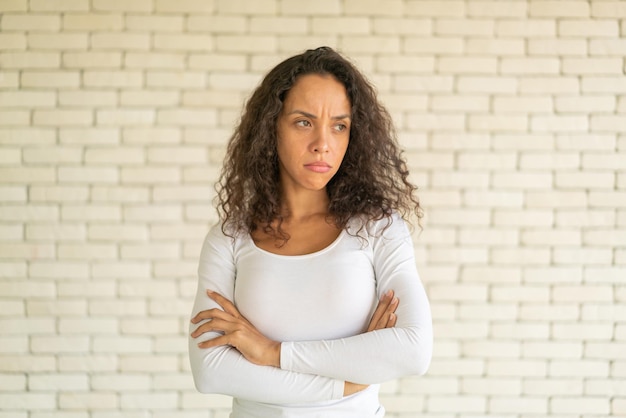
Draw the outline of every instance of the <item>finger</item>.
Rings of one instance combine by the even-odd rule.
[[[225,318],[233,316],[227,313],[220,309],[214,308],[213,309],[205,310],[198,313],[190,321],[195,324],[200,322],[204,320],[210,320],[214,318],[222,318],[227,319]]]
[[[386,327],[386,328],[390,328],[395,327],[397,320],[397,315],[394,314],[396,313],[391,313],[389,317],[389,321]]]
[[[223,332],[227,333],[233,330],[234,328],[233,322],[224,319],[218,318],[219,319],[214,319],[201,325],[197,328],[191,333],[191,337],[196,338],[207,332]]]
[[[210,291],[212,290],[207,290],[207,295],[219,305],[223,308],[224,311],[236,317],[241,317],[241,315],[237,309],[231,301],[220,294],[216,292]]]
[[[228,337],[226,336],[218,336],[218,337],[202,342],[201,342],[197,344],[199,348],[210,348],[225,345],[229,345],[228,341],[229,341]]]
[[[389,289],[389,291],[382,295],[377,306],[373,315],[370,321],[367,331],[370,331],[375,329],[379,326],[379,322],[383,319],[384,314],[387,309],[393,298],[393,291]]]
[[[394,297],[391,301],[387,306],[380,319],[376,324],[374,328],[375,330],[382,329],[389,327],[389,322],[393,314],[394,316],[399,303],[398,297]]]

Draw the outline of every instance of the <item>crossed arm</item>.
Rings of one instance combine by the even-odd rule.
[[[214,308],[202,311],[195,315],[191,320],[191,324],[197,324],[203,321],[207,321],[200,325],[190,335],[195,339],[208,332],[220,332],[220,336],[197,344],[200,349],[208,349],[221,346],[229,346],[235,348],[247,361],[260,366],[267,366],[280,367],[280,360],[281,342],[271,340],[260,333],[237,309],[232,302],[223,296],[208,289],[206,295],[222,308]],[[399,301],[391,289],[382,296],[366,330],[368,332],[395,326],[397,318],[395,314]],[[347,396],[365,389],[368,385],[349,382],[345,382],[342,396]]]

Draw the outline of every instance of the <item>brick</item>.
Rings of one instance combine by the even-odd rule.
[[[49,107],[54,107],[56,103],[56,94],[52,92],[34,91],[17,91],[13,92],[7,91],[9,92],[0,92],[0,107],[10,107],[17,108],[24,107],[28,108]]]
[[[601,74],[602,75],[611,75],[623,73],[623,63],[621,59],[617,58],[587,58],[564,58],[562,62],[562,72],[566,74],[593,75]]]
[[[93,186],[91,193],[91,199],[95,202],[105,202],[110,203],[115,202],[138,203],[147,202],[149,199],[149,190],[145,187],[130,187],[114,186],[110,187],[104,186]]]
[[[157,50],[176,51],[182,49],[199,52],[210,51],[214,50],[213,37],[201,34],[155,34],[153,40],[154,48]]]
[[[494,188],[511,189],[552,189],[553,177],[549,172],[531,172],[527,171],[523,172],[501,172],[493,173],[492,183]]]
[[[27,11],[28,7],[27,0],[4,0],[0,5],[0,11],[5,12],[10,12]]]
[[[464,47],[462,38],[458,37],[432,38],[406,36],[403,45],[401,46],[404,53],[417,54],[453,55],[460,54],[464,51]]]
[[[120,134],[119,129],[98,127],[100,128],[59,128],[59,138],[61,143],[71,144],[96,145],[112,145],[120,143]]]
[[[453,131],[462,131],[465,124],[465,119],[463,115],[459,114],[443,114],[425,113],[423,114],[409,114],[406,119],[406,127],[411,130],[430,131],[444,130]]]
[[[179,246],[174,243],[153,243],[151,244],[122,244],[120,250],[122,260],[123,259],[145,260],[164,259],[176,259],[180,255]]]
[[[579,20],[564,20],[566,19],[558,21],[558,28],[559,36],[564,37],[582,37],[586,38],[601,37],[619,37],[619,26],[617,21],[605,20],[595,20],[597,21],[587,20],[583,21]]]
[[[622,17],[626,16],[626,5],[620,1],[604,1],[606,2],[592,3],[591,6],[591,17]]]
[[[494,21],[486,19],[437,19],[435,23],[434,30],[435,35],[447,36],[452,35],[483,37],[489,37],[494,35]]]
[[[444,95],[431,95],[430,105],[433,110],[442,111],[458,111],[477,112],[484,113],[489,111],[490,106],[490,102],[488,97],[477,95],[454,95],[450,96]],[[434,143],[440,141],[433,141]]]
[[[3,409],[10,410],[24,410],[28,411],[33,410],[52,410],[56,408],[56,394],[50,393],[2,393],[0,396],[0,402],[3,406]]]
[[[147,312],[146,306],[146,302],[142,300],[109,300],[103,299],[91,301],[89,305],[89,313],[92,315],[121,316],[119,317],[134,316],[145,316]],[[145,346],[146,339],[136,339],[135,343],[140,343]],[[146,351],[150,351],[152,345],[148,343]],[[108,345],[103,342],[101,347],[105,348]],[[134,338],[128,338],[129,342]]]
[[[590,16],[590,7],[588,3],[574,0],[566,1],[544,0],[531,0],[529,7],[529,15],[532,17],[557,17],[561,18],[568,17],[578,17],[582,18]]]
[[[6,261],[0,262],[0,278],[26,278],[26,263],[17,261]]]
[[[478,153],[463,153],[457,156],[457,167],[460,169],[478,169],[499,170],[514,169],[517,163],[517,159],[515,154],[509,153],[508,154],[502,153],[498,154],[498,155]]]
[[[555,109],[559,112],[583,113],[604,112],[613,112],[616,108],[616,101],[614,96],[603,96],[599,95],[597,96],[584,96],[578,97],[564,96],[555,98]]]
[[[0,47],[3,51],[14,50],[25,50],[27,47],[27,39],[25,35],[20,33],[7,33],[3,34],[0,34]]]
[[[2,178],[5,185],[8,185],[12,183],[24,184],[25,183],[31,184],[32,183],[53,183],[56,179],[56,175],[54,169],[39,167],[34,167],[32,166],[28,168],[16,167],[17,168],[7,167],[6,168],[0,167],[0,178]]]
[[[343,27],[346,22],[347,30],[353,33],[367,33],[371,30],[374,34],[395,35],[404,34],[402,35],[424,36],[428,36],[432,34],[432,21],[428,19],[416,19],[403,16],[402,18],[380,17],[373,18],[373,29],[370,29],[370,21],[364,18],[352,18],[359,20],[351,21],[344,20],[345,18],[336,18],[342,20],[324,19],[323,22],[328,24],[323,26],[325,33],[345,33],[344,30],[339,30],[339,27]],[[316,27],[316,20],[313,20],[313,26],[314,32]]]
[[[179,370],[179,361],[177,356],[168,356],[162,355],[158,356],[158,361],[155,362],[155,357],[152,355],[129,355],[121,357],[120,361],[120,370],[123,372],[144,372],[149,369],[155,372],[173,372]]]
[[[125,221],[139,221],[143,222],[164,221],[180,221],[182,218],[182,211],[180,206],[176,205],[160,205],[159,209],[151,205],[141,206],[143,205],[135,205],[124,208],[123,215]]]
[[[60,52],[32,52],[0,52],[0,67],[6,70],[11,68],[18,69],[35,69],[56,68],[60,67]]]
[[[449,173],[439,173],[435,172],[432,176],[432,184],[438,188],[461,188],[484,189],[488,188],[489,176],[485,173],[469,173],[465,172]]]
[[[33,241],[42,240],[54,241],[77,240],[84,240],[86,236],[84,225],[63,225],[55,224],[53,225],[26,225],[26,238]]]
[[[461,380],[461,389],[459,393],[467,394],[486,395],[513,395],[520,394],[522,386],[521,379],[508,378],[480,378],[468,377]]]
[[[136,71],[108,71],[86,70],[83,75],[83,82],[86,87],[104,87],[111,88],[115,87],[124,88],[134,88],[141,87],[143,83],[143,73]]]
[[[498,60],[494,57],[440,57],[437,62],[437,69],[439,73],[480,74],[494,74],[497,72]]]
[[[194,69],[200,69],[222,71],[234,71],[238,72],[245,71],[247,64],[245,55],[241,54],[191,54],[189,58],[189,68]],[[197,93],[198,94],[204,93],[209,94],[214,92],[185,92],[185,94]]]
[[[147,354],[151,352],[153,344],[149,338],[143,337],[115,336],[116,337],[102,336],[94,336],[93,348],[94,352],[99,353],[136,354],[143,353]]]
[[[496,76],[492,77],[472,76],[464,76],[458,76],[457,87],[458,91],[462,93],[500,94],[517,94],[518,90],[518,82],[515,78]]]
[[[537,379],[533,378],[529,379],[524,379],[523,388],[523,393],[533,395],[542,395],[548,393],[555,395],[571,396],[582,395],[583,389],[583,384],[582,379],[576,379],[556,378],[551,377],[547,378]]]
[[[511,20],[504,19],[496,21],[496,25],[495,32],[498,37],[504,37],[515,38],[519,37],[528,38],[548,38],[555,37],[557,32],[557,26],[555,20],[526,18],[527,19]]]
[[[62,58],[63,66],[69,68],[93,69],[114,68],[121,68],[122,64],[122,53],[113,51],[108,52],[94,51],[89,51],[87,52],[68,52],[64,53]]]
[[[89,0],[30,0],[30,10],[37,11],[56,12],[62,9],[64,12],[77,11],[89,11]]]
[[[607,76],[595,77],[597,76],[586,76],[582,78],[581,91],[586,94],[589,93],[599,93],[618,94],[622,94],[626,92],[626,81],[623,77]]]
[[[242,16],[229,16],[221,15],[217,16],[197,15],[192,15],[187,17],[185,27],[191,32],[229,33],[245,33],[248,28],[248,20]]]
[[[578,398],[574,397],[555,397],[550,400],[550,409],[556,413],[561,413],[563,414],[572,413],[609,415],[610,409],[610,400],[606,397],[598,397],[594,398],[586,396]]]
[[[97,262],[92,263],[92,276],[95,278],[111,278],[124,277],[136,279],[146,279],[150,278],[150,266],[147,262],[124,261],[115,261],[115,262],[108,260],[109,261]]]
[[[464,267],[461,276],[461,280],[466,282],[507,283],[519,283],[521,279],[520,271],[512,268],[491,265],[489,266],[468,266]]]
[[[463,17],[466,13],[465,2],[462,1],[452,0],[445,3],[435,0],[407,0],[405,6],[405,13],[410,16],[412,15],[434,17]]]
[[[1,373],[0,376],[0,389],[5,393],[9,391],[24,391],[26,388],[26,376],[24,375]]]
[[[167,87],[186,88],[205,88],[206,78],[205,74],[198,72],[186,72],[182,73],[178,72],[151,71],[146,74],[146,85],[152,87],[163,88]]]
[[[618,283],[623,276],[626,272],[626,268],[619,268],[621,267],[592,267],[586,268],[584,273],[584,278],[585,282],[594,283]]]
[[[98,184],[107,183],[117,183],[119,178],[118,169],[111,167],[73,167],[67,166],[67,167],[58,167],[58,181],[64,183],[94,183]]]
[[[155,0],[155,11],[165,13],[213,13],[215,9],[215,0]]]
[[[556,340],[582,340],[587,341],[610,340],[613,335],[613,328],[612,324],[596,323],[589,324],[587,323],[557,323],[552,326],[552,337]],[[589,368],[593,370],[594,366]]]
[[[622,343],[613,342],[609,343],[587,343],[585,347],[585,357],[592,359],[602,359],[610,361],[614,359],[624,359],[626,351],[626,344]]]
[[[117,259],[117,249],[115,245],[103,244],[59,244],[57,247],[57,258],[60,260],[90,260],[113,259]]]
[[[541,58],[529,57],[522,58],[514,57],[502,57],[500,63],[500,74],[532,75],[559,74],[562,65],[558,59],[552,57],[548,58],[540,57]]]
[[[152,12],[152,0],[136,0],[129,2],[122,0],[93,0],[92,5],[92,9],[96,11],[115,12]]]
[[[41,34],[43,33],[30,33],[28,36],[28,44],[30,49],[57,50],[84,50],[88,49],[89,41],[87,34],[77,33]]]
[[[535,414],[548,413],[549,410],[548,405],[549,397],[530,397],[526,396],[522,397],[517,396],[515,397],[494,397],[490,399],[488,407],[490,412],[500,414],[509,413],[513,414],[516,413]]]
[[[587,134],[565,134],[557,135],[556,140],[556,147],[559,151],[562,150],[587,151],[591,150],[600,151],[613,151],[616,146],[615,136],[611,134],[601,134],[597,133]]]
[[[578,227],[582,226],[597,227],[602,227],[613,226],[615,223],[615,213],[611,210],[575,210],[559,211],[556,217],[555,224],[558,226],[569,226]]]
[[[580,231],[574,230],[557,230],[536,229],[532,230],[523,231],[521,235],[521,243],[525,245],[532,246],[550,245],[551,246],[578,246],[582,244],[581,234]]]
[[[149,34],[137,33],[126,33],[116,32],[114,33],[95,33],[91,35],[91,47],[96,50],[101,49],[105,49],[140,50],[146,50],[150,49],[151,41]],[[155,37],[154,45],[158,45]]]
[[[61,299],[62,300],[48,301],[37,301],[31,300],[27,302],[26,309],[28,316],[84,316],[87,312],[87,302],[83,300]],[[76,337],[80,339],[84,337]],[[51,278],[51,275],[46,276]],[[41,337],[42,339],[48,337]]]
[[[626,53],[626,42],[623,38],[617,39],[613,39],[608,38],[604,39],[590,39],[586,41],[589,45],[589,55],[594,56],[624,56]]]
[[[604,132],[622,132],[626,124],[623,115],[591,115],[591,130],[595,131]]]
[[[305,34],[309,32],[309,23],[307,18],[301,17],[250,17],[249,28],[250,33],[269,34],[281,33],[290,34]]]
[[[487,301],[487,287],[483,285],[473,284],[463,284],[445,285],[433,285],[429,287],[429,296],[432,300],[447,301]]]
[[[462,210],[458,209],[440,209],[436,212],[431,213],[428,219],[429,224],[436,225],[444,225],[449,224],[469,226],[473,225],[478,226],[487,225],[489,224],[488,217],[488,210],[480,209],[466,209]],[[462,220],[464,211],[466,222],[465,225]]]
[[[397,75],[393,79],[394,86],[393,90],[399,91],[420,92],[451,92],[453,88],[453,80],[451,76],[426,76],[404,75]]]
[[[491,39],[471,38],[466,40],[466,53],[469,55],[494,55],[498,56],[521,55],[525,55],[525,45],[523,40],[517,39]]]
[[[173,52],[172,53],[162,52],[128,52],[125,56],[124,63],[125,67],[130,68],[156,69],[169,70],[181,70],[185,68],[185,55]],[[122,92],[123,94],[127,92]]]
[[[27,196],[27,190],[25,186],[6,186],[2,185],[0,188],[0,201],[5,203],[22,202],[26,202]]]
[[[0,372],[17,372],[21,373],[36,372],[51,372],[56,370],[56,357],[49,355],[36,355],[32,354],[28,355],[16,355],[12,353],[8,355],[0,355]],[[2,403],[3,406],[7,404]]]
[[[234,53],[232,52],[242,53],[275,52],[277,49],[277,40],[275,36],[263,35],[248,36],[244,35],[217,35],[215,38],[215,49],[220,52],[225,52]]]
[[[612,229],[608,230],[593,230],[585,231],[583,235],[583,243],[590,246],[597,246],[604,247],[602,246],[620,247],[625,245],[626,241],[626,231],[623,229]]]
[[[555,181],[556,187],[561,188],[574,188],[605,189],[614,187],[614,176],[612,173],[603,171],[588,171],[584,172],[561,172],[556,174]]]
[[[87,409],[92,410],[109,410],[118,408],[118,394],[111,392],[90,392],[86,393],[76,392],[63,392],[58,395],[58,405],[63,410],[83,410]]]
[[[41,126],[74,127],[77,126],[88,126],[93,124],[93,113],[89,110],[74,110],[57,109],[53,110],[34,110],[33,119],[34,124]]]
[[[528,42],[528,51],[530,55],[553,56],[555,55],[568,57],[569,56],[586,56],[588,52],[587,44],[587,40],[571,39],[530,39]],[[585,61],[581,57],[580,61]]]
[[[539,377],[544,377],[547,373],[546,361],[536,360],[504,360],[492,360],[487,363],[487,376],[508,377],[522,377],[526,378]]]
[[[57,285],[58,291],[58,295],[62,297],[113,297],[116,293],[116,285],[112,282],[86,282],[88,283],[80,282],[61,282]]]
[[[168,125],[203,126],[214,126],[216,123],[216,112],[213,110],[181,109],[174,110],[161,110],[157,112],[157,123]]]
[[[92,387],[98,391],[105,391],[109,390],[116,391],[147,391],[152,389],[151,380],[150,376],[141,374],[121,374],[117,375],[109,374],[98,374],[91,378]]]
[[[487,402],[486,397],[473,395],[459,395],[455,396],[430,396],[428,403],[428,412],[439,413],[445,412],[450,413],[459,413],[463,412],[468,413],[483,413],[487,411]]]
[[[52,376],[48,375],[35,375],[33,374],[29,376],[29,389],[36,391],[71,391],[75,390],[80,391],[89,389],[88,376],[77,374],[60,374]]]
[[[103,31],[121,31],[124,25],[123,16],[119,14],[93,13],[64,13],[62,19],[63,19],[62,24],[64,30]]]
[[[112,125],[115,126],[130,126],[153,125],[156,117],[154,109],[124,109],[120,108],[116,110],[96,110],[96,121],[97,125],[102,126]]]
[[[1,23],[3,31],[28,31],[32,30],[39,31],[58,31],[61,27],[61,21],[59,16],[44,14],[28,13],[30,14],[8,14],[4,15]]]
[[[590,206],[593,207],[610,208],[621,207],[626,206],[626,193],[619,192],[613,191],[591,191],[589,197],[590,195]],[[607,224],[602,225],[596,225],[599,226],[607,226]]]
[[[83,202],[87,200],[89,195],[89,192],[86,186],[57,186],[52,185],[48,186],[31,186],[29,189],[29,201],[56,202]]]
[[[111,107],[116,106],[118,102],[117,93],[112,91],[100,90],[69,90],[67,91],[59,91],[58,96],[58,101],[61,106],[66,106],[70,107],[74,106],[79,107]]]
[[[577,305],[571,304],[540,304],[529,302],[521,307],[519,313],[519,318],[523,320],[534,321],[576,321],[580,316],[580,310]]]
[[[35,353],[77,353],[89,351],[90,345],[88,337],[75,337],[65,336],[45,337],[31,336],[31,350]],[[55,388],[54,382],[40,379],[50,385],[50,389]],[[29,380],[29,385],[31,389],[35,389],[35,385],[33,383],[33,376]],[[47,376],[51,380],[58,378],[63,379],[57,375],[55,376]],[[40,382],[39,389],[48,389],[41,386],[44,383]],[[71,383],[67,382],[68,386],[67,389],[71,389]],[[89,389],[83,386],[81,381],[81,385],[80,389]],[[57,391],[60,388],[56,387]]]
[[[135,225],[121,225],[111,224],[109,225],[90,225],[88,231],[88,236],[90,240],[107,241],[114,241],[118,242],[123,241],[147,241],[147,230],[145,226]]]
[[[576,342],[525,342],[522,347],[522,356],[530,358],[564,359],[579,359],[582,357],[583,349],[583,344]]]
[[[17,89],[19,85],[19,75],[17,71],[9,71],[5,69],[0,75],[0,88],[6,88]],[[2,59],[2,55],[0,53],[0,59]]]
[[[14,111],[6,110],[0,113],[0,126],[22,126],[30,124],[30,116],[28,110],[24,110]]]

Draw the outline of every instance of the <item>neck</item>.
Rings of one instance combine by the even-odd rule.
[[[283,196],[283,212],[287,220],[302,220],[314,216],[323,214],[324,216],[328,214],[329,200],[326,190],[325,189],[318,191],[310,191],[295,193],[285,193]]]

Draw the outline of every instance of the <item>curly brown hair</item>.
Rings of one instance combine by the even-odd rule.
[[[218,210],[224,231],[251,232],[260,227],[277,239],[286,241],[290,238],[282,229],[281,196],[277,147],[277,123],[286,96],[299,77],[308,74],[331,75],[344,85],[351,105],[351,122],[349,144],[340,168],[326,187],[330,202],[328,219],[341,229],[345,229],[352,218],[363,217],[362,229],[370,221],[386,218],[390,221],[392,212],[397,211],[407,222],[414,214],[419,221],[422,215],[420,205],[415,193],[418,188],[408,181],[409,172],[397,142],[392,120],[388,112],[379,102],[373,87],[353,64],[329,47],[320,47],[286,59],[269,72],[247,102],[240,122],[230,139],[222,171],[216,187]]]

